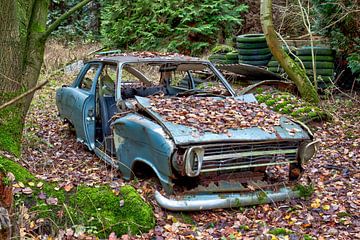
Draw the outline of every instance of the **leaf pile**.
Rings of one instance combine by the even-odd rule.
[[[254,127],[258,127],[268,132],[275,132],[274,126],[279,126],[280,119],[281,115],[274,112],[268,109],[263,105],[260,105],[256,103],[249,103],[234,99],[235,98],[216,99],[209,97],[179,97],[165,98],[161,96],[153,96],[151,99],[151,109],[159,114],[167,121],[177,124],[185,125],[196,129],[200,132],[227,133],[229,129],[242,129]]]

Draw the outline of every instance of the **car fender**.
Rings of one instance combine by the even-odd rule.
[[[124,176],[125,179],[129,179],[132,177],[134,164],[138,161],[145,163],[152,168],[159,178],[163,185],[171,185],[171,178],[172,174],[171,159],[176,146],[160,125],[141,115],[135,113],[131,113],[113,121],[112,126],[114,137],[114,143],[116,151],[117,160],[119,161],[119,167]]]

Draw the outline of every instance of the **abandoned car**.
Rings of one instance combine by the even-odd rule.
[[[78,142],[82,142],[100,158],[119,169],[125,179],[130,180],[137,171],[151,169],[157,176],[163,189],[155,193],[156,200],[162,207],[172,210],[199,210],[251,205],[285,200],[298,195],[294,182],[301,177],[304,166],[316,152],[316,143],[310,130],[303,124],[279,115],[258,104],[253,94],[238,96],[219,70],[210,61],[179,55],[134,55],[103,56],[86,63],[71,86],[64,86],[56,91],[56,101],[60,117],[74,126]]]

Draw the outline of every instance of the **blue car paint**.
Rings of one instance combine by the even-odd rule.
[[[146,164],[152,168],[166,190],[171,192],[172,185],[170,177],[173,175],[171,165],[171,157],[174,151],[175,146],[168,136],[163,130],[161,126],[142,116],[137,114],[129,114],[116,120],[112,124],[117,158],[119,162],[118,166],[125,179],[130,179],[132,176],[132,170],[137,162],[141,162]]]

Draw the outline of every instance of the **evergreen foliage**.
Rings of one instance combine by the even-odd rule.
[[[57,39],[69,41],[81,39],[88,40],[96,40],[99,36],[99,3],[96,2],[98,1],[94,1],[89,4],[85,6],[82,10],[66,19],[52,34]],[[47,25],[49,25],[53,22],[72,7],[76,5],[80,1],[76,0],[51,0],[48,18]]]
[[[101,15],[101,33],[103,42],[106,46],[132,50],[155,50],[176,51],[188,54],[197,54],[202,52],[218,42],[222,42],[226,39],[234,35],[234,29],[239,27],[242,21],[241,17],[241,13],[247,11],[247,6],[243,4],[239,4],[237,0],[207,0],[201,1],[197,0],[193,1],[181,0],[158,0],[154,1],[148,0],[121,1],[109,0],[103,0]]]
[[[331,46],[335,47],[341,50],[345,57],[347,56],[348,65],[354,74],[359,74],[360,70],[360,53],[359,49],[360,41],[360,31],[359,33],[360,21],[359,6],[357,1],[339,0],[312,0],[316,18],[315,19],[315,30],[320,34],[328,38],[330,42]]]

